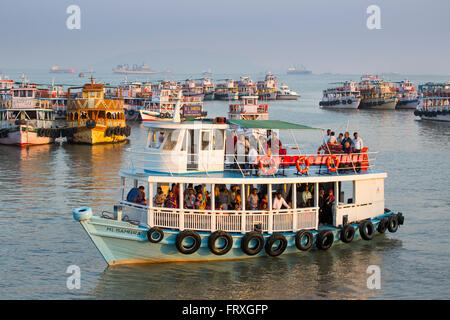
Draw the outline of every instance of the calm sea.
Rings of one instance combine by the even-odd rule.
[[[351,75],[328,75],[296,76],[280,75],[280,79],[302,95],[298,101],[269,101],[270,118],[284,120],[341,132],[346,130],[357,131],[372,151],[379,151],[376,161],[376,168],[388,172],[385,188],[386,207],[405,214],[405,223],[397,233],[380,236],[369,242],[361,241],[335,247],[325,252],[315,250],[311,252],[228,262],[180,263],[108,267],[80,225],[72,219],[72,209],[86,204],[96,211],[110,210],[118,195],[118,170],[128,167],[131,155],[126,149],[139,149],[144,143],[146,131],[139,123],[133,123],[129,144],[92,146],[59,144],[21,148],[0,145],[0,231],[2,242],[0,249],[0,299],[387,299],[450,299],[450,199],[449,195],[450,149],[450,124],[419,121],[411,111],[368,111],[364,110],[338,111],[323,110],[318,107],[321,91],[332,82],[359,78]],[[67,268],[70,264],[81,267],[81,289],[71,290],[66,288]],[[379,265],[381,272],[381,290],[371,290],[366,287],[368,265]],[[209,116],[224,116],[227,110],[227,102],[205,102]],[[33,82],[50,83],[53,76],[46,72],[30,71],[26,74]],[[74,84],[84,83],[75,75],[56,75],[55,82]],[[430,76],[409,76],[416,84],[428,81],[448,81],[449,78]],[[124,79],[107,73],[94,75],[100,79],[116,84]],[[320,136],[305,135],[304,145],[320,145]],[[22,70],[11,70],[8,75],[19,80]],[[170,75],[172,79],[185,80],[189,75]],[[263,74],[251,75],[254,80],[263,79]],[[162,77],[157,75],[148,77],[151,81]],[[212,78],[221,79],[229,75],[216,75]],[[401,76],[392,76],[391,80],[402,80]]]

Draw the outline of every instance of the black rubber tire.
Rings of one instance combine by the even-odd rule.
[[[89,129],[94,129],[96,127],[96,123],[95,120],[90,119],[86,121],[86,127]]]
[[[377,227],[377,231],[382,234],[386,232],[387,228],[388,220],[387,218],[383,218],[379,223]]]
[[[227,253],[232,249],[233,243],[233,239],[230,234],[224,231],[215,231],[209,236],[208,241],[208,246],[211,252],[216,255],[223,255]],[[226,240],[226,244],[223,248],[218,248],[216,245],[216,241],[221,238]]]
[[[323,250],[328,250],[332,245],[334,240],[334,236],[332,232],[329,230],[324,230],[320,231],[316,239],[316,245],[318,249]]]
[[[398,222],[399,226],[404,224],[404,219],[405,219],[402,213],[400,212],[398,212],[397,217]]]
[[[280,233],[273,233],[267,241],[265,245],[265,250],[268,255],[273,257],[281,255],[286,249],[287,247],[287,241],[285,237],[285,236]],[[274,250],[272,247],[278,240],[280,243]]]
[[[340,240],[345,243],[349,243],[353,240],[355,233],[355,229],[354,227],[350,225],[345,225],[340,232]]]
[[[312,233],[308,230],[301,230],[297,232],[295,236],[295,244],[298,249],[302,251],[308,251],[311,247],[313,243],[314,238]],[[304,241],[302,241],[304,237],[308,237],[308,241],[305,246],[302,242]]]
[[[359,231],[362,238],[362,239],[367,240],[372,240],[375,233],[375,230],[372,222],[368,220],[364,220],[364,221],[360,223],[359,227]]]
[[[347,102],[348,104],[352,104],[352,100],[350,99],[348,99]]]
[[[398,229],[398,220],[397,216],[393,215],[392,214],[389,218],[387,227],[388,227],[389,232],[393,233],[397,231]]]
[[[414,110],[414,114],[415,116],[419,116],[419,111],[418,110]]]
[[[177,248],[181,253],[186,254],[191,254],[195,252],[200,248],[201,244],[201,238],[197,232],[193,230],[183,230],[177,234],[175,243]],[[194,240],[194,244],[188,247],[183,246],[183,242],[186,238],[190,238]]]
[[[147,232],[147,237],[150,243],[157,243],[163,240],[164,236],[164,233],[162,229],[158,227],[151,227]],[[160,235],[156,238],[154,238],[154,235]]]
[[[264,239],[261,233],[254,231],[250,231],[244,235],[241,241],[241,249],[248,255],[252,256],[257,254],[263,249],[264,245]],[[256,247],[252,248],[249,247],[250,241],[253,241],[251,240],[256,240],[258,241],[258,245]]]

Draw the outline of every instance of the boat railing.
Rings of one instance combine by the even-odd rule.
[[[158,150],[152,151],[136,151],[128,149],[134,155],[129,158],[129,169],[135,169],[140,168],[157,172],[167,173],[172,175],[180,169],[180,157],[186,159],[184,173],[190,173],[203,172],[208,175],[211,172],[217,172],[217,169],[213,170],[207,170],[215,164],[221,166],[223,172],[234,172],[239,174],[243,177],[252,175],[278,176],[335,174],[362,173],[373,172],[378,152],[343,153],[328,149],[322,154],[298,154],[258,155],[255,162],[250,162],[248,155],[232,153],[224,153],[223,156],[213,157],[208,157],[205,163],[205,156],[197,153],[189,153],[185,151],[171,152],[162,152]],[[172,161],[175,167],[171,169],[171,161]]]
[[[318,221],[319,207],[276,210],[212,210],[187,209],[156,207],[149,207],[125,201],[120,201],[123,210],[122,215],[122,220],[135,222],[150,227],[157,227],[182,230],[188,229],[192,230],[213,232],[217,230],[232,232],[244,233],[255,230],[255,228],[267,233],[280,232],[293,232],[304,229],[316,229],[318,226]]]

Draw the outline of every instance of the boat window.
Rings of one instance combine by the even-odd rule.
[[[28,97],[32,97],[33,95],[33,91],[32,90],[28,90]]]
[[[167,135],[166,141],[163,147],[163,150],[173,150],[177,144],[178,139],[180,131],[179,130],[175,130],[173,131],[169,131]]]
[[[209,149],[210,137],[210,131],[202,131],[202,150],[207,150]]]
[[[224,148],[224,130],[218,129],[214,129],[213,132],[213,150],[223,150]]]

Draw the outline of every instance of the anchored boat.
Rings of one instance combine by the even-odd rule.
[[[398,82],[398,88],[396,88],[398,95],[398,101],[396,107],[398,109],[416,109],[416,108],[418,104],[418,95],[417,88],[413,85],[411,81],[407,80],[403,80],[403,81]]]
[[[290,89],[287,85],[283,84],[282,84],[277,91],[277,94],[276,99],[279,100],[297,100],[300,96],[298,93]]]
[[[384,180],[388,174],[374,169],[374,161],[367,148],[356,154],[345,154],[336,146],[323,145],[319,154],[306,154],[301,151],[294,134],[315,128],[279,121],[267,120],[227,120],[221,118],[182,122],[177,111],[172,122],[151,122],[143,124],[148,128],[148,137],[144,150],[135,153],[140,158],[129,169],[121,170],[120,198],[113,211],[95,215],[89,207],[80,207],[73,211],[73,218],[79,222],[109,265],[129,263],[185,261],[228,260],[270,256],[307,251],[313,248],[325,250],[338,243],[347,243],[360,238],[369,241],[377,234],[382,234],[388,230],[394,233],[405,220],[402,214],[385,209]],[[281,132],[291,132],[292,140],[284,139]]]
[[[88,144],[109,143],[115,143],[124,141],[131,132],[131,128],[126,125],[124,110],[124,106],[121,89],[117,87],[106,86],[99,83],[95,83],[91,76],[91,82],[81,87],[72,87],[68,89],[67,124],[69,128],[74,130],[73,135],[67,137],[68,142]],[[81,92],[75,91],[81,89]]]
[[[368,75],[363,75],[359,84],[359,89],[361,96],[361,100],[359,108],[376,109],[384,109],[395,110],[398,100],[396,91],[393,85],[389,82],[379,79],[378,76]]]
[[[450,121],[450,83],[429,83],[419,86],[420,94],[419,103],[415,111],[414,110],[414,115],[422,118],[420,119],[427,120],[443,121],[447,122]]]
[[[326,108],[352,109],[358,109],[361,99],[360,93],[353,81],[347,81],[343,82],[338,82],[334,84],[341,84],[341,86],[327,89],[323,91],[323,97],[319,104],[321,107]]]
[[[258,96],[243,96],[241,99],[243,103],[237,104],[230,104],[229,107],[228,118],[231,119],[258,120],[268,120],[268,104],[258,104]]]

